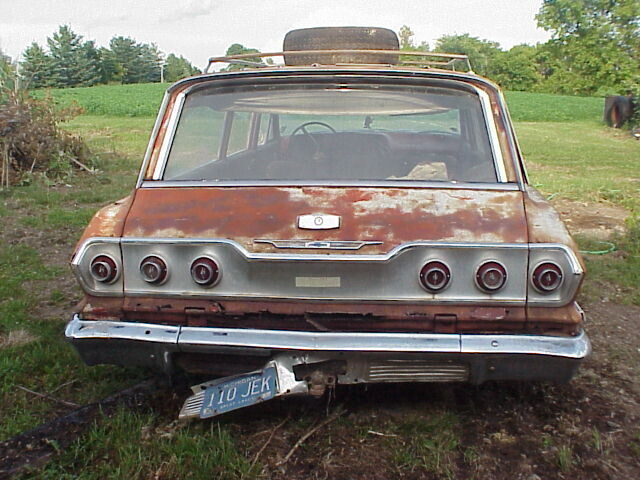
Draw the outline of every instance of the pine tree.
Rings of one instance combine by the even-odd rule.
[[[62,25],[52,37],[47,39],[52,62],[52,80],[54,85],[59,87],[86,86],[94,85],[100,78],[95,47],[92,42],[82,43],[82,36],[76,34],[66,25]]]
[[[137,60],[139,48],[139,44],[134,40],[128,37],[119,36],[111,38],[109,46],[116,71],[120,71],[119,78],[122,84],[135,83],[139,82],[140,72],[137,64]]]
[[[38,43],[34,42],[23,52],[23,60],[21,64],[20,74],[26,88],[38,88],[47,87],[52,85],[52,59]]]
[[[172,53],[167,56],[165,67],[165,81],[170,82],[174,82],[182,78],[200,73],[200,71],[196,68],[186,59],[182,56],[178,57]]]

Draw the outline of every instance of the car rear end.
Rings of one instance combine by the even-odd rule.
[[[591,348],[582,328],[583,314],[575,299],[585,271],[569,235],[556,213],[527,182],[514,134],[500,92],[489,82],[472,74],[391,66],[349,65],[270,68],[210,74],[180,82],[170,88],[154,131],[136,190],[129,198],[100,212],[89,226],[73,258],[73,268],[87,296],[65,332],[86,362],[153,366],[169,372],[177,368],[213,376],[232,375],[231,381],[203,384],[183,410],[182,416],[208,416],[205,406],[216,398],[246,386],[246,400],[293,393],[320,394],[337,383],[484,381],[506,379],[568,381]]]

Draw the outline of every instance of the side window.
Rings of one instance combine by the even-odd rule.
[[[240,151],[246,150],[249,142],[250,122],[250,113],[244,112],[236,112],[233,117],[227,150],[227,156],[229,156]]]
[[[224,113],[212,110],[204,106],[194,105],[188,99],[179,122],[169,156],[170,160],[167,164],[164,179],[171,179],[183,173],[194,169],[209,162],[217,160],[220,146],[220,132],[222,128]]]

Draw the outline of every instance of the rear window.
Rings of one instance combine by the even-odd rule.
[[[222,91],[211,87],[201,88],[187,95],[176,129],[164,172],[163,180],[224,181],[262,181],[267,180],[308,181],[382,181],[495,182],[497,178],[494,161],[480,99],[475,93],[443,87],[406,87],[347,85],[282,86]]]

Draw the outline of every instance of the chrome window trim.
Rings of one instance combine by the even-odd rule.
[[[494,183],[459,183],[407,181],[397,180],[392,181],[388,180],[378,181],[361,180],[339,181],[312,181],[270,180],[242,181],[179,181],[147,180],[142,182],[140,188],[165,188],[228,187],[247,187],[278,186],[301,187],[308,186],[377,188],[381,187],[388,188],[425,188],[446,190],[450,189],[500,191],[521,191],[520,187],[516,182]]]
[[[138,177],[135,188],[140,188],[144,180],[153,149],[154,144],[167,108],[170,96],[168,89],[164,94],[162,102],[157,116],[150,137],[143,159],[142,165]]]
[[[166,164],[173,141],[179,118],[181,115],[187,93],[192,88],[189,88],[177,94],[176,100],[172,109],[166,132],[164,136],[162,145],[158,156],[158,160],[151,179],[158,180],[162,178]]]
[[[466,86],[471,88],[475,91],[479,98],[490,145],[497,181],[496,183],[490,183],[487,185],[493,185],[507,183],[506,170],[491,106],[489,95],[483,90],[472,84],[466,84]],[[194,84],[180,92],[177,96],[173,107],[156,166],[152,176],[152,181],[161,181],[169,183],[178,183],[176,182],[164,180],[165,171],[178,122],[183,110],[186,97],[192,90],[201,85],[195,82]],[[248,185],[252,185],[263,180],[254,180],[244,183]],[[293,183],[289,182],[288,184],[297,186],[305,183],[299,182]],[[451,182],[441,182],[446,186]],[[421,182],[412,182],[420,186]],[[286,81],[281,84],[286,86]],[[513,151],[512,145],[508,145]],[[518,189],[522,189],[520,184]]]
[[[497,179],[497,183],[507,183],[506,171],[496,127],[494,118],[492,112],[489,95],[484,91],[475,86],[473,86],[480,99],[483,112],[485,119],[485,125],[488,129],[490,146],[493,158],[495,171]]]

